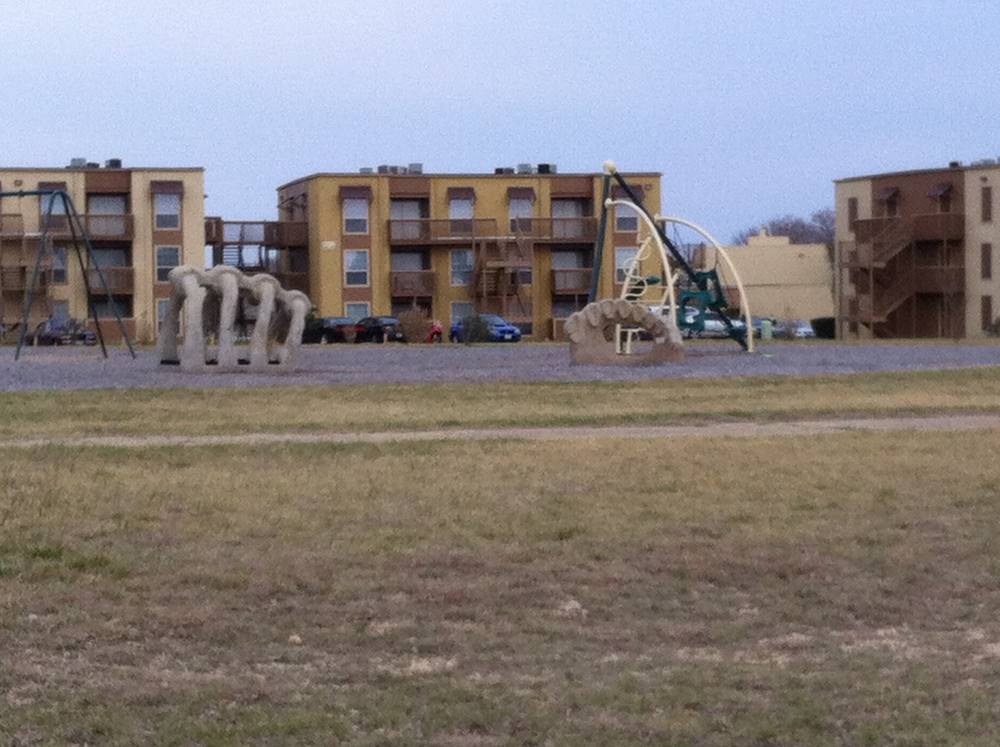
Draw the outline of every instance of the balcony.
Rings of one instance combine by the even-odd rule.
[[[918,214],[912,218],[912,238],[917,241],[934,240],[949,240],[960,241],[964,239],[965,233],[965,224],[964,215],[955,213]]]
[[[102,267],[99,272],[104,275],[109,291],[113,294],[129,294],[133,292],[134,284],[134,272],[132,267]],[[104,286],[101,281],[97,268],[88,268],[87,273],[87,278],[92,294],[104,293]]]
[[[597,220],[592,217],[571,217],[569,218],[545,218],[511,219],[511,227],[513,234],[527,236],[537,241],[552,242],[581,243],[591,243],[597,240]]]
[[[22,214],[0,214],[0,238],[21,238],[24,234],[24,226]]]
[[[278,221],[264,223],[264,243],[270,246],[280,247],[299,246],[306,246],[308,242],[308,222],[293,222]]]
[[[589,293],[592,280],[592,268],[579,268],[577,269],[555,269],[551,270],[552,284],[552,291],[553,295],[568,294],[580,294]]]
[[[131,241],[134,235],[133,218],[132,214],[106,215],[84,214],[80,216],[81,222],[91,240],[110,241]],[[53,215],[49,217],[48,232],[54,238],[66,239],[72,237],[72,233],[68,216],[64,215]]]
[[[436,285],[436,276],[433,271],[427,270],[425,271],[406,271],[392,272],[390,277],[391,295],[395,297],[420,297],[433,295]]]
[[[273,272],[274,276],[285,290],[296,290],[308,294],[309,292],[309,274],[306,272]]]
[[[0,291],[26,291],[30,283],[34,270],[33,266],[16,265],[0,267]],[[38,277],[38,289],[49,286],[49,272],[41,270]]]
[[[495,219],[408,219],[404,220],[388,220],[390,242],[394,244],[416,244],[466,242],[479,238],[498,237],[498,225]]]
[[[935,266],[933,267],[917,267],[915,273],[915,289],[916,293],[939,294],[961,294],[965,292],[965,267]]]

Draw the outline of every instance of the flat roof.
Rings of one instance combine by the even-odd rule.
[[[924,174],[947,173],[959,173],[970,170],[996,168],[1000,168],[1000,164],[970,164],[961,166],[918,169],[894,171],[872,174],[834,179],[834,183],[838,183],[898,176],[907,176]]]
[[[465,172],[450,173],[444,172],[429,172],[418,174],[411,173],[401,174],[345,172],[318,172],[294,179],[276,188],[280,190],[298,183],[318,178],[360,178],[364,179],[390,177],[395,178],[460,178],[479,179],[484,178],[495,179],[517,179],[578,177],[586,177],[591,178],[604,176],[604,172],[575,172],[512,174],[497,174],[490,172],[471,173]],[[627,177],[662,177],[662,172],[650,171],[621,171],[621,175]]]
[[[96,167],[71,167],[67,166],[61,167],[47,166],[35,167],[13,166],[0,166],[0,172],[56,172],[60,173],[73,172],[126,172],[137,171],[160,172],[203,172],[205,167],[158,167],[124,166],[120,168]]]

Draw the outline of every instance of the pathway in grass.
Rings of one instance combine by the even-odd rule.
[[[163,435],[133,436],[101,436],[66,438],[39,438],[0,442],[0,449],[42,447],[46,446],[140,448],[176,446],[209,446],[287,444],[339,444],[437,441],[474,441],[512,439],[533,441],[601,438],[650,439],[799,436],[849,431],[883,432],[888,431],[961,431],[1000,428],[1000,415],[943,415],[926,417],[862,418],[792,421],[760,423],[740,421],[688,426],[628,426],[517,427],[407,431],[294,433],[259,432],[227,435],[187,436]]]

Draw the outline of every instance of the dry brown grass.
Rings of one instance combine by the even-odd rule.
[[[1000,659],[1000,478],[995,455],[1000,432],[670,442],[495,443],[192,449],[3,451],[0,458],[0,741],[205,744],[345,743],[360,744],[996,744],[1000,719],[996,674]]]
[[[1000,411],[1000,376],[996,368],[948,371],[815,377],[765,377],[717,380],[676,380],[634,383],[575,383],[379,385],[322,387],[275,387],[264,389],[77,391],[0,394],[0,438],[113,434],[227,434],[257,431],[287,432],[346,430],[427,429],[457,427],[573,425],[584,424],[661,424],[728,419],[758,420],[821,417]]]

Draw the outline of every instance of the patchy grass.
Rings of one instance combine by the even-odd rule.
[[[8,450],[0,458],[0,743],[219,744],[322,743],[444,745],[599,744],[996,744],[1000,738],[1000,544],[1000,482],[995,453],[1000,432],[841,434],[813,438],[659,442],[599,440],[565,443],[504,442],[145,450],[85,449]]]
[[[39,436],[176,434],[195,435],[275,431],[423,429],[458,427],[570,425],[659,424],[727,419],[785,419],[841,416],[987,412],[1000,410],[1000,376],[996,367],[947,371],[806,377],[764,377],[717,380],[677,380],[631,383],[560,383],[397,385],[286,387],[254,389],[63,391],[0,394],[0,438]]]

